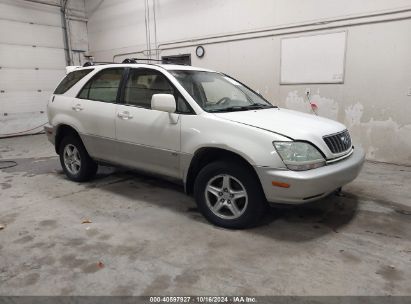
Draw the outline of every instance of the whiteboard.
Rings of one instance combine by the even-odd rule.
[[[281,73],[280,82],[282,84],[324,83],[343,83],[344,77],[345,54],[346,46],[346,31],[338,32],[286,38],[281,39],[281,65],[280,69]]]

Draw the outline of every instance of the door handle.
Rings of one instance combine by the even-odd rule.
[[[81,104],[77,104],[71,108],[73,109],[73,110],[78,112],[79,111],[83,110],[83,106],[82,108]]]
[[[118,112],[117,116],[122,119],[126,120],[128,119],[132,119],[133,117],[128,111],[124,111],[122,112]]]

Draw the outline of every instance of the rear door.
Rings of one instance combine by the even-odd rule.
[[[85,85],[80,91],[76,98],[72,100],[72,111],[73,115],[78,121],[77,123],[80,127],[80,133],[87,150],[92,157],[103,160],[110,161],[114,161],[116,152],[115,145],[115,126],[116,104],[119,97],[119,88],[125,69],[123,68],[106,68],[95,74]]]
[[[124,84],[122,102],[117,105],[115,125],[116,125],[116,137],[119,143],[118,149],[119,149],[118,157],[128,165],[134,167],[174,177],[179,177],[180,141],[180,114],[157,111],[151,109],[151,98],[153,94],[172,94],[179,98],[176,91],[167,78],[160,72],[156,70],[144,68],[131,68],[127,79]]]

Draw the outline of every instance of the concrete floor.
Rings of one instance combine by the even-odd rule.
[[[197,211],[193,199],[185,195],[180,186],[135,173],[103,168],[95,181],[83,185],[68,181],[62,173],[57,157],[43,135],[0,140],[0,159],[17,159],[18,166],[0,171],[0,224],[7,225],[0,233],[0,295],[163,295],[167,294],[192,295],[411,295],[411,168],[391,165],[367,163],[358,179],[344,188],[345,197],[332,196],[319,202],[292,208],[273,208],[261,227],[242,231],[225,230],[209,225]],[[91,219],[91,224],[81,224],[84,219]]]

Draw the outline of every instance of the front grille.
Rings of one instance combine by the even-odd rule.
[[[351,139],[348,130],[344,130],[344,131],[334,134],[325,136],[323,138],[325,142],[331,151],[331,152],[335,154],[343,152],[351,148]]]

